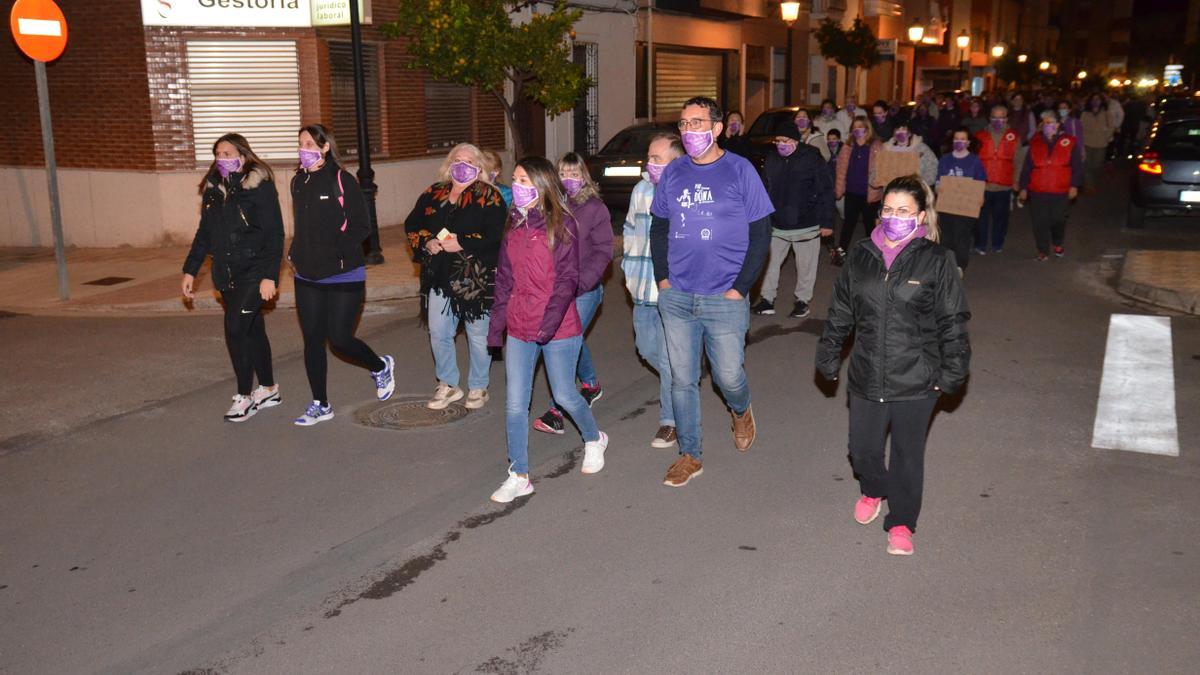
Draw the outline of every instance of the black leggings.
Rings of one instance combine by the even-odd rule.
[[[260,310],[263,304],[259,289],[259,281],[255,280],[244,283],[221,293],[225,306],[224,323],[225,337],[236,378],[238,394],[250,396],[255,373],[259,384],[266,387],[274,386],[271,349],[265,330],[265,320]]]
[[[866,235],[870,235],[875,226],[881,202],[867,202],[867,196],[848,193],[844,194],[844,219],[839,241],[839,247],[847,252],[854,241],[854,234],[860,220],[863,224]]]
[[[964,270],[968,267],[970,250],[975,240],[979,219],[955,214],[941,213],[938,217],[938,225],[941,232],[941,242],[944,247],[953,251],[958,267]]]
[[[930,398],[908,401],[878,402],[850,395],[850,419],[849,447],[853,469],[857,475],[863,496],[887,499],[889,512],[884,521],[884,530],[903,525],[915,532],[922,501],[925,447],[927,433],[938,398]],[[889,428],[891,436],[890,459],[885,465],[885,446]]]
[[[304,360],[313,400],[320,401],[323,405],[328,403],[326,384],[327,376],[327,364],[326,341],[338,353],[350,361],[372,372],[379,372],[386,365],[370,347],[354,335],[357,321],[365,300],[365,282],[319,284],[295,279],[296,306],[304,341]]]

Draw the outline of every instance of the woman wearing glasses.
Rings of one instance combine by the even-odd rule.
[[[912,540],[921,506],[926,436],[939,396],[956,392],[967,378],[970,350],[966,328],[970,314],[953,254],[937,244],[938,232],[931,188],[916,175],[895,179],[884,188],[879,228],[850,251],[837,282],[816,356],[816,368],[826,379],[836,380],[840,372],[842,347],[852,330],[856,334],[848,366],[849,416],[849,444],[852,466],[859,479],[861,494],[854,507],[854,519],[865,526],[878,518],[885,497],[890,508],[883,525],[888,534],[887,552],[894,555],[912,555]],[[885,464],[885,445],[890,426],[891,438],[890,461]]]

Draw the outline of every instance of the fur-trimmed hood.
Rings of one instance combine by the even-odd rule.
[[[240,187],[244,190],[252,190],[260,186],[263,182],[271,180],[271,177],[263,167],[256,165],[251,167],[250,171],[242,175]],[[207,176],[207,181],[211,187],[221,190],[223,193],[226,192],[226,186],[218,171],[214,169]]]

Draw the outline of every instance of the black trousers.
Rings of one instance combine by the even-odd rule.
[[[884,530],[897,526],[905,526],[915,532],[917,520],[921,509],[926,438],[932,415],[938,399],[932,398],[909,401],[877,402],[851,395],[849,415],[849,447],[853,469],[858,477],[862,494],[873,498],[887,498],[889,511],[884,521]],[[889,427],[891,432],[890,460],[885,465],[885,445]]]
[[[937,223],[941,232],[941,244],[954,253],[957,266],[964,270],[966,269],[969,261],[970,250],[974,242],[979,219],[960,215],[945,213],[939,213],[937,219]]]
[[[1068,194],[1035,193],[1029,192],[1029,199],[1030,214],[1036,246],[1039,253],[1049,254],[1051,245],[1060,247],[1063,243],[1069,208]]]
[[[225,337],[236,378],[238,394],[247,396],[251,394],[254,377],[257,373],[259,384],[266,387],[274,386],[271,349],[265,330],[265,319],[260,311],[263,304],[259,289],[259,280],[240,283],[233,288],[220,294],[225,305],[224,322]]]
[[[854,241],[854,234],[860,220],[865,230],[865,235],[869,236],[875,227],[881,202],[867,202],[867,196],[844,193],[844,219],[839,239],[839,247],[847,252]]]
[[[367,344],[355,337],[354,333],[365,299],[365,283],[319,284],[296,279],[295,284],[296,307],[303,335],[305,367],[313,399],[327,405],[327,364],[326,341],[340,356],[374,373],[382,370],[386,365]]]

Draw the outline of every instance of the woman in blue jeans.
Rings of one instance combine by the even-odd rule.
[[[496,274],[495,298],[490,320],[488,346],[505,346],[506,386],[506,433],[510,466],[506,480],[491,496],[492,501],[506,503],[535,491],[529,476],[528,443],[528,420],[533,378],[539,356],[543,357],[553,396],[578,426],[585,442],[582,472],[590,475],[603,469],[608,437],[598,429],[590,409],[575,385],[575,375],[582,343],[582,325],[574,299],[579,279],[578,230],[549,160],[531,156],[518,162],[513,175],[513,208],[509,213]]]
[[[503,232],[506,209],[500,192],[491,182],[482,151],[470,144],[460,144],[451,150],[442,164],[438,181],[425,190],[406,219],[406,229],[416,262],[421,265],[421,297],[427,317],[438,385],[427,407],[440,410],[463,398],[455,339],[460,323],[464,323],[469,345],[470,367],[465,406],[471,409],[481,408],[487,403],[491,358],[487,350],[488,315],[492,301],[496,265]]]
[[[613,257],[613,235],[610,212],[599,196],[598,187],[591,177],[582,157],[573,152],[565,155],[558,164],[559,179],[568,199],[567,207],[577,224],[579,232],[577,251],[579,259],[579,281],[576,293],[576,306],[580,317],[583,333],[587,331],[603,300],[603,277]],[[603,395],[587,344],[583,342],[577,370],[581,393],[590,408]],[[552,398],[550,408],[533,425],[536,430],[546,433],[563,434],[565,430],[562,411]]]

